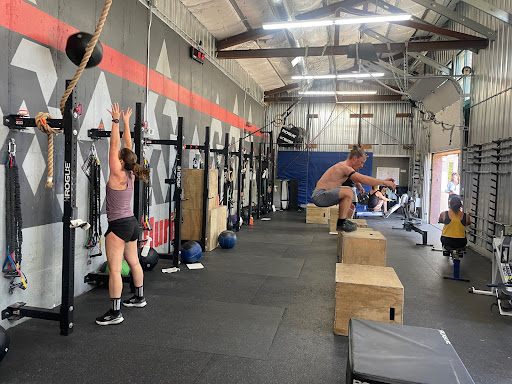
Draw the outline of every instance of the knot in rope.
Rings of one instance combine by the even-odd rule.
[[[48,124],[47,120],[52,118],[50,114],[48,113],[39,112],[35,117],[35,121],[37,126],[40,131],[46,133],[48,138],[48,151],[47,160],[48,166],[47,177],[47,181],[45,185],[48,189],[53,187],[53,151],[54,147],[53,142],[53,135],[60,133],[60,130],[53,128]]]

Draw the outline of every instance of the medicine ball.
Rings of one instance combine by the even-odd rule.
[[[124,259],[122,262],[121,276],[126,276],[130,274],[130,268],[128,264]],[[101,271],[105,271],[103,272],[109,274],[109,269],[108,262],[105,262],[100,270]]]
[[[68,38],[66,46],[66,54],[71,61],[78,67],[86,51],[88,45],[93,36],[91,34],[83,32],[79,32],[72,35]],[[97,66],[101,62],[103,55],[103,49],[101,44],[99,40],[98,41],[85,68],[89,68]]]
[[[149,271],[155,268],[159,260],[159,254],[154,248],[150,248],[148,253],[147,256],[142,256],[141,252],[139,252],[139,260],[142,267],[144,271]]]
[[[0,363],[7,353],[9,349],[10,339],[9,335],[6,332],[4,328],[0,326]]]
[[[220,245],[223,249],[229,249],[234,247],[237,241],[237,238],[235,232],[228,230],[222,232],[221,233],[218,238],[218,241]]]
[[[182,245],[181,252],[181,258],[183,262],[188,263],[194,263],[198,261],[202,256],[202,250],[200,244],[194,241],[187,241]]]

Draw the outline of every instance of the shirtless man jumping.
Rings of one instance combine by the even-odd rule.
[[[358,228],[355,223],[347,219],[348,212],[353,198],[353,192],[351,188],[342,185],[348,178],[354,182],[371,186],[378,185],[384,185],[389,187],[394,190],[396,187],[393,179],[390,178],[383,180],[378,179],[355,172],[362,168],[366,160],[366,155],[362,149],[356,148],[349,153],[347,160],[338,163],[329,168],[322,176],[317,183],[312,195],[312,200],[318,207],[328,207],[334,205],[339,204],[339,217],[337,223],[337,231],[353,232]]]

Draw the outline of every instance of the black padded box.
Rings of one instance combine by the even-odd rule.
[[[349,345],[346,384],[405,384],[409,383],[420,384],[475,384],[443,330],[376,322],[367,320],[351,319],[349,323]]]

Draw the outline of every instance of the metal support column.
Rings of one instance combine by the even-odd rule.
[[[137,102],[135,110],[135,122],[133,139],[135,144],[135,149],[134,153],[136,154],[139,165],[143,166],[142,151],[142,141],[143,139],[142,135],[143,115],[143,103]],[[141,225],[142,222],[141,213],[141,207],[142,195],[143,189],[141,183],[143,182],[140,180],[135,180],[134,184],[133,211],[134,215]]]

